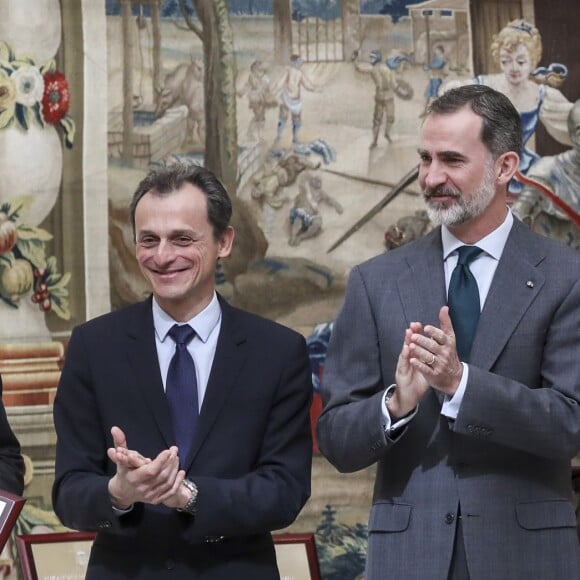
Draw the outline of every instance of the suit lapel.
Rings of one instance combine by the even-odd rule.
[[[436,229],[413,245],[414,252],[407,254],[406,259],[408,267],[398,278],[397,282],[401,301],[407,323],[419,321],[425,324],[439,325],[439,310],[446,302],[445,280],[442,259],[442,246],[440,228]]]
[[[129,361],[133,371],[134,383],[136,390],[136,395],[144,398],[153,416],[167,447],[174,444],[174,438],[168,406],[163,387],[155,342],[155,333],[153,321],[151,298],[136,305],[131,311],[127,326],[128,343],[127,350]]]
[[[439,327],[439,311],[446,302],[445,277],[442,259],[443,254],[440,228],[437,228],[413,245],[413,252],[406,255],[407,269],[399,277],[397,281],[400,299],[402,304],[407,324],[417,321]],[[433,390],[440,404],[444,399],[443,393]]]
[[[495,273],[477,328],[470,360],[479,367],[489,369],[495,362],[513,333],[516,327],[545,283],[545,277],[536,267],[545,255],[534,243],[534,238],[523,224],[514,219],[514,223]]]
[[[222,318],[220,332],[210,375],[205,395],[200,411],[199,419],[193,444],[186,461],[187,469],[191,465],[213,426],[228,395],[235,384],[236,379],[246,359],[246,351],[244,347],[246,342],[246,334],[238,323],[238,317],[235,310],[220,297],[220,303],[222,310]]]
[[[537,268],[545,254],[535,242],[535,238],[521,222],[515,220],[499,263],[478,324],[470,360],[480,368],[491,368],[513,333],[517,325],[545,283],[545,278]],[[414,244],[414,252],[406,256],[408,269],[399,276],[397,283],[407,322],[416,321],[439,326],[438,315],[441,306],[446,304],[445,278],[442,263],[442,248],[440,227]]]

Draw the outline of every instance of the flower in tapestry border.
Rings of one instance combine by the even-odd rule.
[[[64,75],[58,71],[53,73],[49,72],[44,75],[44,91],[42,99],[42,114],[45,121],[52,124],[58,124],[66,114],[69,108],[70,98],[69,86]]]
[[[46,230],[17,222],[19,214],[26,203],[24,198],[0,205],[0,301],[14,308],[19,308],[21,297],[31,292],[30,300],[37,305],[42,312],[53,311],[60,319],[69,320],[70,316],[67,287],[70,280],[70,273],[58,273],[58,265],[55,256],[46,257],[46,243],[52,239],[52,235]]]
[[[65,144],[69,149],[73,146],[75,131],[75,124],[68,112],[70,101],[69,86],[64,74],[55,70],[56,66],[54,59],[40,67],[33,60],[27,57],[17,58],[8,43],[0,40],[0,129],[16,124],[26,131],[34,121],[44,128],[45,123],[59,125],[64,132]]]
[[[44,94],[44,79],[39,70],[34,66],[23,66],[13,71],[11,76],[16,88],[16,103],[28,107],[33,107],[40,102]]]
[[[0,127],[6,126],[14,116],[16,101],[16,87],[12,79],[4,70],[0,69]]]

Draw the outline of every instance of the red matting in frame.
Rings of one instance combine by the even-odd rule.
[[[281,577],[298,578],[302,580],[321,580],[321,575],[314,534],[310,533],[281,533],[272,535],[277,554],[278,564]],[[283,549],[292,549],[295,553],[282,554]],[[293,569],[284,569],[288,566]]]

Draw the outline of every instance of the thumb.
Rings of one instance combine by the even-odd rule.
[[[440,310],[439,315],[440,329],[447,335],[453,335],[454,333],[453,325],[450,317],[449,310],[449,306],[443,306]]]
[[[126,437],[123,431],[117,426],[113,426],[111,429],[111,434],[113,438],[113,443],[115,448],[118,447],[122,447],[128,449]]]
[[[410,360],[410,350],[408,345],[404,343],[404,345],[398,359],[398,362],[396,370],[396,374],[402,373],[403,374],[407,374],[410,369],[409,358]]]

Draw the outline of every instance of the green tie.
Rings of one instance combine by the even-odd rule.
[[[458,250],[458,262],[452,274],[448,292],[448,302],[452,324],[455,332],[457,351],[461,361],[468,362],[473,340],[480,315],[480,301],[477,283],[468,266],[483,250],[475,246],[460,246]]]

